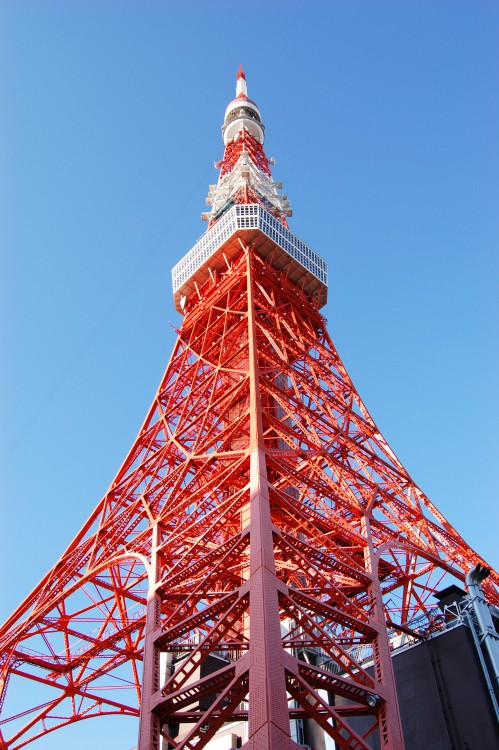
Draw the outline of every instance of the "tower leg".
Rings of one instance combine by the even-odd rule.
[[[379,561],[374,552],[369,518],[365,515],[362,521],[362,528],[368,543],[365,549],[365,558],[366,570],[372,575],[373,581],[369,587],[368,594],[372,611],[372,615],[377,631],[377,635],[373,643],[373,648],[375,679],[383,686],[384,694],[384,699],[379,709],[379,725],[381,750],[404,750],[404,742],[400,720],[394,674],[389,644],[381,590],[378,574],[378,567]]]
[[[286,683],[279,614],[278,593],[279,582],[276,573],[267,473],[264,448],[262,408],[260,397],[253,280],[250,250],[246,249],[246,270],[248,289],[248,318],[250,397],[250,580],[250,659],[251,663],[249,683],[249,740],[245,747],[261,750],[291,750],[298,747],[291,738],[286,688]]]
[[[160,724],[159,720],[152,711],[152,700],[154,693],[160,689],[160,659],[159,650],[154,643],[160,623],[161,598],[156,589],[157,573],[157,525],[153,530],[153,536],[151,558],[151,565],[149,573],[149,586],[144,639],[142,692],[140,709],[138,750],[160,750]]]
[[[251,456],[251,470],[250,487],[251,497],[250,608],[251,617],[250,626],[250,657],[251,661],[249,699],[249,740],[245,747],[266,750],[289,750],[300,747],[291,739],[278,603],[278,581],[276,577],[266,471],[262,451],[256,447]]]

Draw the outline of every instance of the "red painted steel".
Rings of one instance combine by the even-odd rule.
[[[259,169],[268,176],[271,177],[269,163],[264,151],[263,146],[249,131],[243,129],[240,136],[237,140],[228,142],[224,152],[224,158],[216,165],[220,172],[221,178],[232,171],[243,151],[245,151]]]
[[[186,302],[185,317],[161,385],[131,451],[104,498],[59,561],[1,629],[1,693],[0,748],[14,750],[62,726],[105,713],[138,716],[141,703],[139,750],[157,750],[160,732],[174,750],[202,749],[228,719],[248,720],[249,738],[244,747],[259,750],[298,747],[291,737],[290,720],[309,718],[345,749],[366,750],[375,734],[384,750],[403,748],[390,653],[399,636],[418,638],[442,622],[434,610],[433,594],[484,560],[468,546],[411,479],[378,430],[346,372],[315,303],[255,251],[261,236]],[[490,601],[499,605],[499,576],[493,572],[483,585]]]
[[[188,308],[174,351],[154,403],[130,453],[106,496],[58,563],[1,630],[3,682],[7,698],[31,694],[22,684],[39,683],[39,699],[1,720],[2,747],[13,749],[56,727],[103,713],[137,714],[142,682],[141,671],[153,529],[158,529],[158,569],[152,590],[161,603],[161,629],[152,626],[154,648],[187,659],[157,691],[150,677],[150,703],[161,722],[180,723],[184,713],[194,726],[192,737],[172,746],[200,748],[229,715],[227,705],[249,718],[253,747],[277,747],[276,732],[286,746],[283,714],[288,695],[346,748],[368,746],[350,727],[346,706],[328,707],[317,691],[322,688],[350,700],[384,732],[393,689],[387,640],[426,615],[431,626],[434,593],[451,574],[462,582],[468,568],[482,560],[457,534],[414,483],[381,436],[353,386],[326,331],[324,319],[300,291],[253,252],[244,252],[216,284],[209,282]],[[215,651],[229,658],[217,675],[198,677],[199,667]],[[222,698],[205,710],[191,708],[215,688]],[[496,573],[484,583],[491,601],[499,602]],[[374,677],[362,667],[366,656],[375,660]],[[400,747],[388,738],[385,747]],[[279,633],[279,620],[288,626]]]

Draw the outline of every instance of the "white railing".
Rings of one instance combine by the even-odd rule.
[[[178,291],[187,280],[203,265],[232,234],[241,229],[259,229],[277,245],[281,248],[324,284],[327,285],[327,263],[271,214],[258,204],[235,205],[224,214],[215,225],[202,236],[194,246],[172,269],[172,280],[174,293]]]

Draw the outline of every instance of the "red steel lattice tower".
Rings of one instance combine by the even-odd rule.
[[[417,639],[432,622],[435,592],[453,582],[462,582],[473,565],[485,564],[413,482],[376,427],[337,354],[319,310],[327,298],[326,263],[288,229],[289,203],[272,177],[263,147],[264,129],[258,107],[248,98],[243,70],[238,71],[236,98],[228,105],[222,130],[225,148],[218,183],[210,188],[207,232],[173,270],[175,305],[184,316],[173,353],[148,415],[127,458],[101,502],[63,556],[1,629],[0,689],[1,693],[0,748],[14,750],[63,725],[103,714],[140,715],[139,750],[204,748],[227,720],[248,721],[245,748],[272,750],[299,747],[292,731],[295,721],[306,718],[332,737],[340,749],[369,749],[374,736],[383,750],[404,748],[389,649],[400,633]],[[492,572],[483,585],[489,601],[499,604],[498,575]]]

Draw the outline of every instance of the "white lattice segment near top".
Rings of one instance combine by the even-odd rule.
[[[209,193],[206,201],[207,205],[212,205],[211,213],[202,214],[202,218],[215,217],[222,213],[244,185],[255,191],[270,209],[279,213],[283,216],[290,216],[292,213],[287,195],[279,192],[280,184],[256,167],[247,153],[243,151],[233,170],[219,179],[217,185],[210,185]]]

